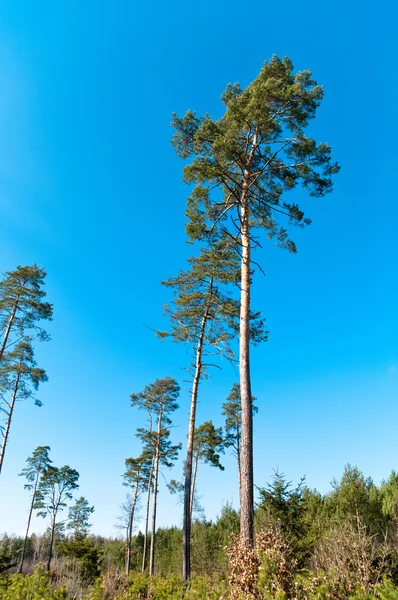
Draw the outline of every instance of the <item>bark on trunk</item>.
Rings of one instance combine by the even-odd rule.
[[[241,477],[241,458],[240,439],[240,434],[238,430],[237,435],[237,457],[238,473],[238,477],[239,493],[240,495]]]
[[[27,541],[29,533],[31,519],[33,511],[33,508],[36,496],[37,488],[41,470],[39,465],[37,472],[33,491],[32,500],[28,517],[27,525],[23,547],[21,560],[19,568],[19,573],[22,573],[25,556],[26,553]]]
[[[192,510],[191,506],[192,502],[191,494],[194,435],[197,403],[199,384],[202,371],[202,360],[203,346],[206,326],[209,315],[209,302],[213,292],[213,278],[211,278],[209,289],[209,299],[202,319],[198,341],[195,365],[195,373],[192,388],[187,447],[187,456],[185,466],[184,499],[183,532],[183,580],[189,580],[191,571],[190,549]]]
[[[147,500],[146,505],[145,531],[144,534],[143,558],[142,565],[142,572],[144,572],[146,565],[147,543],[148,531],[149,515],[150,501],[152,482],[153,476],[154,462],[154,458],[153,458],[150,470],[148,482]]]
[[[253,460],[253,425],[252,400],[250,374],[250,305],[251,265],[248,197],[252,164],[257,143],[257,135],[255,134],[244,175],[241,198],[241,242],[242,246],[241,279],[240,333],[240,346],[239,350],[241,406],[242,421],[241,430],[241,470],[240,493],[240,532],[241,540],[251,548],[254,544],[254,523]]]
[[[150,548],[150,555],[149,574],[150,576],[154,575],[155,540],[156,520],[157,499],[158,487],[159,461],[160,442],[162,419],[162,408],[160,408],[158,420],[157,442],[156,447],[155,454],[154,475],[153,496],[152,519],[151,541]]]
[[[128,527],[127,542],[126,570],[126,575],[128,576],[130,572],[131,564],[131,551],[132,533],[134,516],[135,508],[137,500],[139,487],[139,476],[137,479],[136,486],[133,499],[130,510]]]
[[[49,571],[50,570],[52,557],[55,531],[55,521],[56,515],[53,515],[52,520],[51,532],[50,541],[49,552],[47,566],[47,571]]]
[[[20,374],[18,374],[14,387],[12,398],[10,405],[3,439],[0,451],[0,474],[2,469],[4,459],[5,451],[8,439],[10,427],[16,400],[17,393],[18,391],[20,378]]]
[[[192,515],[193,511],[194,497],[196,482],[197,473],[198,467],[199,457],[197,456],[195,460],[195,464],[193,472],[192,483],[191,495],[190,508],[190,525],[192,522]]]
[[[1,361],[6,348],[9,335],[13,324],[18,306],[19,298],[19,296],[17,296],[8,324],[5,332],[0,350],[0,361]]]

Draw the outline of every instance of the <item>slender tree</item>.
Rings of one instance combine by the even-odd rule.
[[[35,264],[33,266],[17,267],[16,271],[6,272],[4,278],[0,283],[0,363],[3,358],[7,348],[18,339],[28,335],[32,337],[36,336],[43,340],[49,339],[46,331],[38,325],[39,321],[52,319],[52,305],[44,301],[46,294],[42,289],[45,283],[46,271]]]
[[[149,572],[150,576],[154,574],[154,567],[157,501],[158,489],[159,469],[161,465],[171,467],[176,458],[180,446],[172,446],[170,439],[170,427],[171,423],[170,414],[178,408],[177,400],[180,388],[177,382],[173,378],[167,377],[163,379],[158,379],[152,384],[145,387],[144,391],[138,394],[132,394],[131,401],[133,406],[143,407],[148,408],[154,415],[156,423],[156,429],[151,435],[154,458],[153,469],[153,491],[152,514],[152,530],[150,550]]]
[[[241,423],[242,419],[241,414],[241,409],[240,388],[239,383],[234,383],[230,393],[222,407],[223,409],[222,413],[225,417],[225,434],[224,443],[225,447],[230,447],[237,460],[239,489],[240,489],[241,469],[241,460],[240,456],[241,442]],[[255,398],[252,396],[252,406],[253,414],[258,412],[258,408],[254,404]]]
[[[141,494],[147,488],[152,465],[152,457],[148,451],[144,451],[138,458],[132,458],[126,459],[126,470],[123,476],[125,485],[132,489],[132,495],[129,504],[126,532],[126,574],[129,575],[131,566],[131,551],[132,537],[134,518],[138,500]]]
[[[202,247],[199,256],[188,259],[189,269],[162,283],[173,290],[174,298],[165,308],[170,321],[170,332],[157,332],[161,338],[169,336],[176,342],[182,342],[188,345],[192,351],[193,357],[190,370],[192,377],[191,401],[188,430],[187,455],[185,463],[184,490],[183,543],[183,578],[188,579],[190,575],[190,548],[192,504],[191,492],[192,488],[194,442],[196,413],[200,381],[206,374],[206,360],[216,353],[232,361],[234,355],[231,346],[231,341],[238,331],[239,317],[239,303],[231,297],[228,286],[236,283],[239,270],[239,255],[231,249],[231,242],[227,235],[209,235],[206,240],[207,246]],[[258,313],[251,313],[251,338],[257,343],[267,338],[267,333]]]
[[[69,508],[67,525],[67,529],[71,530],[75,540],[80,540],[86,538],[92,525],[89,521],[91,516],[95,512],[94,506],[90,506],[88,500],[83,497],[78,498],[73,505]]]
[[[50,516],[50,540],[47,566],[47,570],[50,570],[54,544],[54,540],[56,528],[59,524],[57,524],[57,516],[67,505],[67,501],[72,499],[73,491],[79,488],[78,482],[79,473],[75,470],[66,465],[61,468],[51,466],[43,473],[37,493],[34,509],[38,510],[38,515],[44,518]]]
[[[173,142],[177,152],[183,159],[193,158],[184,169],[185,182],[195,185],[187,204],[187,231],[192,239],[204,239],[209,231],[220,230],[228,235],[241,255],[240,282],[241,287],[239,353],[242,418],[240,507],[242,541],[250,546],[254,543],[253,433],[249,346],[250,342],[250,301],[253,266],[252,249],[259,244],[257,231],[262,229],[281,246],[293,252],[297,249],[280,220],[285,216],[289,222],[303,226],[310,222],[296,203],[285,202],[285,194],[301,184],[311,196],[320,197],[332,190],[332,175],[338,171],[338,165],[332,162],[330,146],[306,136],[305,129],[314,116],[323,96],[323,90],[313,79],[309,71],[294,74],[291,60],[274,56],[269,62],[265,62],[257,78],[243,91],[238,84],[228,85],[222,97],[226,110],[221,119],[213,120],[207,115],[201,118],[189,110],[183,118],[173,117],[173,125],[176,131]]]
[[[153,406],[149,396],[142,394],[131,394],[131,405],[147,412],[148,420],[148,426],[143,428],[138,428],[136,435],[143,444],[144,450],[150,458],[150,463],[148,476],[148,480],[146,483],[146,501],[145,518],[143,547],[142,572],[144,572],[146,568],[147,556],[147,546],[149,523],[150,504],[151,494],[153,490],[153,481],[155,454],[153,450],[154,446],[153,437],[153,413],[152,415]]]
[[[24,476],[28,482],[24,485],[24,489],[32,492],[31,502],[28,517],[21,559],[19,567],[19,572],[22,573],[30,527],[31,519],[36,499],[37,492],[41,476],[50,465],[52,461],[49,459],[50,446],[38,446],[33,452],[31,457],[26,460],[26,467],[21,471],[20,476]]]
[[[146,499],[145,518],[143,548],[142,568],[142,572],[144,572],[146,568],[147,545],[148,535],[149,522],[149,518],[150,504],[151,494],[153,490],[153,480],[154,466],[155,456],[156,455],[152,454],[151,460],[149,468],[148,480],[146,483]]]
[[[10,429],[16,402],[28,399],[33,398],[37,406],[41,406],[41,402],[33,396],[41,383],[47,381],[48,377],[43,369],[37,367],[35,360],[30,338],[26,337],[17,343],[13,350],[7,352],[2,362],[1,369],[2,375],[0,378],[0,409],[6,417],[5,425],[2,429],[2,438],[0,452],[0,474],[3,465],[6,446],[8,441]]]
[[[206,421],[195,429],[194,441],[193,458],[194,466],[193,471],[191,495],[190,516],[191,522],[193,509],[198,466],[200,462],[204,463],[224,471],[224,468],[220,462],[220,453],[224,453],[224,441],[222,428],[215,428],[214,424],[210,421]]]

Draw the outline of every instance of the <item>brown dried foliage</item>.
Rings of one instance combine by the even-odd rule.
[[[265,591],[272,594],[282,590],[291,598],[295,589],[294,580],[297,563],[292,557],[290,547],[277,524],[269,524],[267,528],[257,535],[255,550],[242,543],[238,536],[232,537],[230,546],[226,550],[229,560],[229,584],[231,600],[239,600],[243,599],[256,600],[263,598]]]
[[[260,560],[256,550],[251,549],[246,543],[242,542],[238,535],[231,536],[231,545],[225,549],[229,560],[229,578],[230,600],[240,600],[244,598],[249,600],[258,598],[258,577],[260,565]]]
[[[327,536],[318,546],[315,552],[313,568],[317,572],[322,571],[327,574],[330,584],[336,591],[336,598],[343,598],[354,592],[358,586],[368,593],[380,582],[383,576],[389,576],[388,560],[393,550],[391,543],[386,536],[382,539],[374,535],[368,535],[366,528],[358,519],[356,523],[348,522],[331,530]],[[341,595],[337,594],[337,590],[341,590]]]

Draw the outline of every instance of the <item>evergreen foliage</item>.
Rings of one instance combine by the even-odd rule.
[[[72,499],[72,492],[79,487],[78,483],[79,473],[75,470],[66,465],[60,468],[50,465],[45,471],[42,476],[33,508],[38,511],[37,515],[43,518],[50,517],[50,537],[47,570],[50,570],[56,531],[58,525],[57,520],[59,512],[63,510],[67,505],[67,501]]]
[[[18,266],[16,270],[5,273],[4,278],[0,283],[0,334],[2,338],[0,345],[0,362],[3,358],[5,351],[14,343],[17,338],[30,337],[37,337],[42,341],[49,339],[47,333],[38,323],[43,320],[52,320],[53,309],[51,304],[44,301],[46,294],[42,288],[45,283],[46,271],[35,264],[23,267]]]
[[[92,526],[89,521],[90,517],[94,512],[94,506],[90,506],[88,501],[85,497],[81,497],[76,500],[74,505],[69,508],[67,527],[73,534],[74,539],[76,540],[85,538],[88,534]]]

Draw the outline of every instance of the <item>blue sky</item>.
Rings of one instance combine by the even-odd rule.
[[[158,377],[175,376],[181,383],[180,409],[175,419],[174,439],[184,441],[190,392],[183,369],[189,359],[184,348],[157,341],[150,327],[163,327],[162,306],[170,296],[158,283],[181,269],[188,254],[183,223],[187,189],[182,183],[182,165],[170,145],[172,111],[182,114],[189,108],[218,117],[222,109],[219,98],[227,82],[249,83],[272,53],[290,56],[297,70],[309,68],[327,93],[311,132],[319,140],[328,141],[342,167],[332,195],[323,200],[300,198],[314,224],[295,235],[299,251],[294,257],[266,243],[257,255],[267,275],[256,275],[252,303],[265,314],[270,332],[269,342],[253,351],[253,392],[260,408],[255,423],[255,481],[263,486],[277,466],[293,481],[306,473],[308,485],[326,491],[332,478],[340,475],[347,461],[356,464],[378,482],[398,466],[396,427],[398,412],[398,305],[396,225],[398,214],[395,177],[397,154],[394,113],[397,91],[392,13],[373,3],[320,2],[252,3],[249,9],[237,2],[159,3],[48,1],[43,2],[3,0],[0,13],[0,272],[36,262],[48,270],[47,294],[54,307],[51,343],[37,347],[37,360],[51,378],[41,389],[42,409],[26,404],[17,406],[0,485],[0,531],[19,533],[24,529],[28,499],[17,474],[36,445],[50,445],[55,465],[69,464],[81,473],[80,490],[96,507],[94,530],[111,535],[125,492],[120,482],[125,458],[140,452],[133,433],[144,421],[129,405],[129,396]],[[225,457],[225,473],[203,467],[198,484],[208,518],[216,517],[224,500],[237,504],[236,465],[231,457]],[[198,417],[222,424],[220,408],[236,375],[229,365],[203,385]],[[182,510],[162,486],[159,502],[159,524],[179,524]],[[38,532],[45,526],[41,519],[33,524]],[[170,476],[181,473],[180,464]]]

